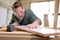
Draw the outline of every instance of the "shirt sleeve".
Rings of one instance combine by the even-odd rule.
[[[9,24],[11,24],[15,22],[14,19],[14,15],[12,13],[12,18]]]
[[[29,10],[30,17],[30,21],[33,22],[37,19],[40,20],[40,26],[42,24],[41,20],[31,11],[33,10]]]

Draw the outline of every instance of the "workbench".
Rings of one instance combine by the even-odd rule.
[[[31,32],[27,32],[25,31],[20,29],[16,29],[16,30],[12,32],[0,31],[0,40],[60,40],[60,38],[58,37],[52,38],[41,36],[35,34],[29,33]],[[4,29],[6,30],[6,28],[1,28]]]

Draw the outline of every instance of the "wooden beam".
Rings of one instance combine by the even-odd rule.
[[[12,36],[36,36],[34,34],[22,31],[19,31],[7,32],[0,31],[0,36],[7,36],[5,35]]]
[[[49,27],[48,15],[49,14],[44,14],[44,27]]]
[[[55,8],[54,13],[55,13],[54,16],[54,27],[56,30],[57,26],[57,23],[58,17],[59,5],[59,0],[55,0],[55,6],[54,10]]]
[[[8,5],[0,1],[0,6],[2,6],[6,8],[11,9],[11,6]]]

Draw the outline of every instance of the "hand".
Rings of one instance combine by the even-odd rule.
[[[18,26],[19,24],[16,22],[11,25],[15,26]]]
[[[31,29],[36,28],[39,26],[36,24],[29,24],[24,27],[26,28],[31,28],[29,29],[33,28]]]

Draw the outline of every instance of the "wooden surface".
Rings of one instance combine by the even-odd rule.
[[[39,35],[45,37],[51,36],[54,35],[60,35],[60,30],[51,29],[45,28],[41,28],[33,29],[23,28],[23,26],[19,26],[15,28],[22,30],[29,32],[33,34]]]
[[[32,33],[25,32],[21,31],[15,31],[11,32],[0,32],[0,40],[60,40],[59,36],[58,38],[57,38],[49,39],[51,38],[45,37],[44,37],[36,35],[32,35]]]
[[[50,38],[46,38],[35,35],[34,34],[22,31],[18,31],[8,32],[4,32],[0,31],[0,40],[48,40]]]
[[[46,38],[35,36],[0,36],[0,40],[48,40],[50,39]]]
[[[53,40],[48,37],[44,37],[45,35],[44,36],[40,36],[33,33],[29,33],[25,31],[18,31],[8,32],[0,31],[0,40]],[[22,30],[20,28],[17,29]],[[53,39],[55,40],[55,38]]]
[[[7,27],[2,27],[1,29],[0,27],[0,31],[6,31],[7,29]]]
[[[49,14],[44,14],[44,27],[49,27],[48,15]]]
[[[57,23],[58,17],[59,5],[59,0],[55,0],[55,6],[54,10],[55,8],[54,13],[54,27],[56,30],[57,26]]]
[[[33,36],[33,34],[31,33],[20,31],[19,31],[7,32],[0,31],[0,36],[4,36],[8,35],[9,36],[14,36],[12,35],[17,36]]]

